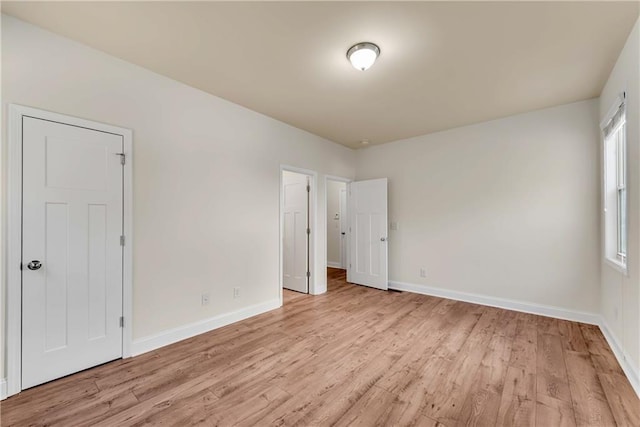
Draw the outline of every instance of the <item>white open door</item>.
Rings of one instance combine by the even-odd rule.
[[[354,283],[384,290],[388,290],[388,259],[387,236],[387,178],[350,182],[349,189],[350,242],[350,265],[348,269],[348,281]]]
[[[123,152],[123,136],[29,117],[23,117],[23,217],[22,238],[23,242],[22,275],[22,389],[122,357],[122,348],[123,249],[120,239],[123,232],[123,168],[119,154]]]
[[[283,217],[283,287],[287,289],[305,293],[308,293],[309,249],[309,179],[307,175],[287,171],[283,171],[282,179],[283,185],[283,204],[284,210]]]

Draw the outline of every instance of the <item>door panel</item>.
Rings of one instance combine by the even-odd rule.
[[[348,281],[354,283],[373,287],[384,290],[388,289],[388,263],[387,240],[387,179],[377,179],[350,183],[349,208],[349,214],[351,218],[350,260],[351,264],[348,270]]]
[[[283,245],[283,284],[284,288],[308,294],[308,280],[307,276],[308,266],[308,236],[306,231],[308,227],[308,179],[306,175],[285,171],[283,171],[283,192],[284,214]]]
[[[107,206],[104,204],[90,204],[88,207],[88,280],[89,296],[88,300],[89,306],[89,339],[96,339],[106,336],[107,294],[107,273],[104,261],[107,255],[107,229],[106,225],[107,217]]]
[[[371,242],[369,238],[371,225],[370,224],[370,216],[365,213],[356,213],[356,216],[354,224],[355,233],[354,238],[356,255],[354,258],[355,262],[354,271],[358,274],[368,274],[370,267],[370,256],[371,248],[370,250]]]
[[[45,352],[66,348],[67,344],[67,324],[68,276],[68,251],[59,249],[68,247],[69,241],[69,219],[67,203],[45,203],[45,254],[42,261],[46,263],[47,273],[44,277],[44,335]]]
[[[22,367],[22,389],[26,388],[118,358],[122,356],[122,330],[119,323],[122,312],[122,249],[120,242],[123,226],[123,169],[118,154],[123,151],[123,140],[121,136],[25,116],[23,120],[23,174]],[[43,266],[32,271],[26,266],[33,260],[39,260]]]
[[[84,140],[65,139],[47,136],[45,140],[46,148],[45,160],[46,176],[46,188],[55,188],[105,191],[107,186],[108,148],[103,146],[87,144]]]

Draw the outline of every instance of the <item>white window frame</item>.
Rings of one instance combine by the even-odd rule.
[[[623,92],[618,98],[601,123],[603,146],[603,210],[604,214],[603,235],[603,258],[610,266],[623,273],[628,275],[628,224],[627,151],[626,144],[627,134],[625,104],[625,95]],[[607,165],[615,164],[615,207],[609,193],[613,190],[613,185]],[[614,127],[609,129],[611,123],[622,109],[622,119]],[[610,159],[613,151],[616,159]],[[612,221],[614,221],[616,230],[614,232]],[[610,215],[615,215],[615,219],[613,220]],[[611,144],[616,144],[612,149]]]

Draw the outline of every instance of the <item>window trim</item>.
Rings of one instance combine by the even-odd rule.
[[[628,276],[628,268],[627,264],[624,264],[619,261],[611,259],[605,255],[604,257],[604,261],[611,267],[616,270],[622,273],[626,276]]]
[[[605,130],[618,113],[621,108],[626,108],[626,93],[624,92],[618,96],[613,104],[600,124],[602,140],[602,151],[603,156],[602,171],[602,193],[603,213],[602,244],[603,258],[606,264],[627,276],[628,276],[628,210],[628,189],[627,182],[628,178],[626,132],[626,110],[624,113],[624,119],[606,134]],[[607,252],[607,189],[612,187],[607,187],[607,139],[610,135],[619,131],[624,126],[625,130],[624,141],[624,168],[623,187],[620,186],[617,178],[616,181],[616,206],[615,255],[611,258]],[[620,204],[619,191],[624,189],[626,213],[624,217],[625,221],[624,228],[619,220],[620,214],[618,208]],[[620,251],[621,239],[620,234],[622,229],[625,230],[627,245],[627,253],[623,255]],[[619,176],[618,172],[619,160],[616,160],[616,175]]]

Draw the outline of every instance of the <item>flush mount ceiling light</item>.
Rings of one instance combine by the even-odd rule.
[[[358,70],[365,71],[373,65],[380,53],[380,50],[378,46],[369,42],[361,42],[351,47],[347,52],[347,57],[353,66]]]

